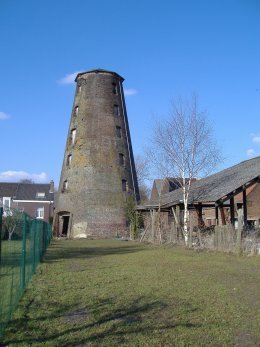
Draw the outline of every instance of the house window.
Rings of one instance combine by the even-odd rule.
[[[45,192],[37,192],[36,194],[36,198],[45,198]]]
[[[76,130],[75,128],[71,130],[70,137],[70,142],[73,146],[75,142]]]
[[[62,189],[63,193],[65,191],[67,191],[68,187],[68,182],[66,179],[63,183],[63,187]]]
[[[71,156],[71,154],[67,156],[67,166],[70,167],[71,167],[72,154]]]
[[[43,219],[44,217],[44,207],[39,207],[41,208],[37,208],[36,213],[36,218],[39,219]]]
[[[3,207],[4,211],[5,211],[10,209],[11,201],[11,197],[3,197]]]
[[[122,182],[122,191],[128,191],[128,184],[127,180],[123,179]]]
[[[122,137],[122,130],[120,126],[116,126],[116,136],[120,138]]]
[[[125,156],[121,153],[119,153],[119,165],[125,167]]]
[[[77,116],[78,114],[78,107],[77,105],[74,109],[74,115]]]
[[[117,85],[114,81],[112,84],[112,87],[113,93],[117,95],[118,93],[117,89]]]
[[[114,107],[114,114],[115,116],[119,116],[119,106],[115,104]]]

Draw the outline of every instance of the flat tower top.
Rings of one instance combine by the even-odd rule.
[[[111,74],[115,76],[121,80],[124,81],[124,78],[115,72],[107,70],[101,69],[95,69],[93,70],[87,71],[79,73],[77,75],[75,79],[75,83],[76,82],[78,78],[82,75],[90,73],[106,73]]]

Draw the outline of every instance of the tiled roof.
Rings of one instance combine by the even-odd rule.
[[[236,165],[221,171],[217,173],[192,183],[189,199],[189,203],[196,202],[214,202],[224,197],[228,194],[231,193],[248,182],[260,176],[260,155],[258,157],[248,160],[242,162]],[[163,195],[161,201],[162,206],[170,205],[179,203],[183,198],[181,189],[178,189]],[[148,205],[158,205],[158,201],[151,201]]]
[[[0,198],[5,197],[11,197],[15,200],[23,200],[52,201],[53,199],[53,194],[50,193],[50,184],[25,183],[12,183],[0,182]],[[44,193],[44,196],[37,196],[37,193]]]

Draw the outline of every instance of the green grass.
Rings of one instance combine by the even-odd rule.
[[[0,266],[0,337],[4,327],[9,320],[12,312],[15,308],[21,296],[22,292],[20,285],[20,266],[21,262],[22,242],[20,241],[2,241],[1,261]]]
[[[3,343],[10,346],[157,346],[258,346],[260,341],[259,328],[259,280],[260,276],[259,257],[241,257],[218,253],[196,252],[174,247],[157,247],[130,242],[111,240],[88,240],[66,241],[62,240],[53,242],[45,257],[45,261],[39,268],[18,307],[6,331]]]

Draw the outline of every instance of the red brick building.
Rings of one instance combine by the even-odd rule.
[[[52,180],[49,184],[23,183],[10,183],[4,182],[0,183],[0,206],[3,206],[4,214],[10,209],[12,208],[24,211],[33,218],[42,219],[48,223],[53,216],[54,204],[53,206],[54,198],[54,184]]]

